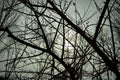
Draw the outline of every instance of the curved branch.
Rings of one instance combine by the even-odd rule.
[[[75,76],[75,74],[72,74],[76,71],[74,69],[70,69],[72,68],[64,62],[64,61],[51,51],[52,50],[42,48],[37,46],[24,41],[20,39],[13,35],[11,31],[7,28],[0,28],[0,31],[3,31],[8,33],[8,37],[9,37],[19,42],[20,43],[33,48],[47,53],[51,55],[53,58],[54,56],[54,59],[58,60],[65,68],[70,74],[70,75],[74,76],[70,78],[76,77]],[[75,80],[77,79],[72,79]]]

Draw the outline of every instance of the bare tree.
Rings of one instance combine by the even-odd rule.
[[[7,80],[14,76],[18,80],[30,78],[31,79],[39,80],[43,79],[48,80],[83,80],[88,78],[92,80],[101,80],[105,79],[110,80],[116,76],[116,80],[120,80],[120,66],[119,68],[120,63],[119,56],[120,58],[119,50],[120,46],[118,44],[119,42],[118,35],[115,34],[116,29],[116,24],[114,20],[119,21],[119,19],[116,19],[114,15],[113,16],[113,11],[116,10],[116,5],[119,5],[119,1],[115,0],[111,1],[110,0],[106,0],[106,2],[102,2],[103,6],[101,8],[95,0],[90,0],[89,5],[86,11],[82,17],[81,13],[78,9],[77,1],[73,0],[8,0],[10,1],[5,0],[1,0],[0,15],[0,55],[4,57],[0,61],[1,65],[3,65],[3,69],[0,70],[0,72],[5,74],[5,79]],[[88,15],[89,8],[91,4],[94,4],[96,8],[96,12],[95,12],[87,18],[84,16]],[[91,18],[97,15],[99,13],[99,19],[94,24],[90,22]],[[118,12],[119,8],[118,6],[117,10]],[[91,28],[94,31],[90,31]],[[72,12],[71,10],[72,7]]]

